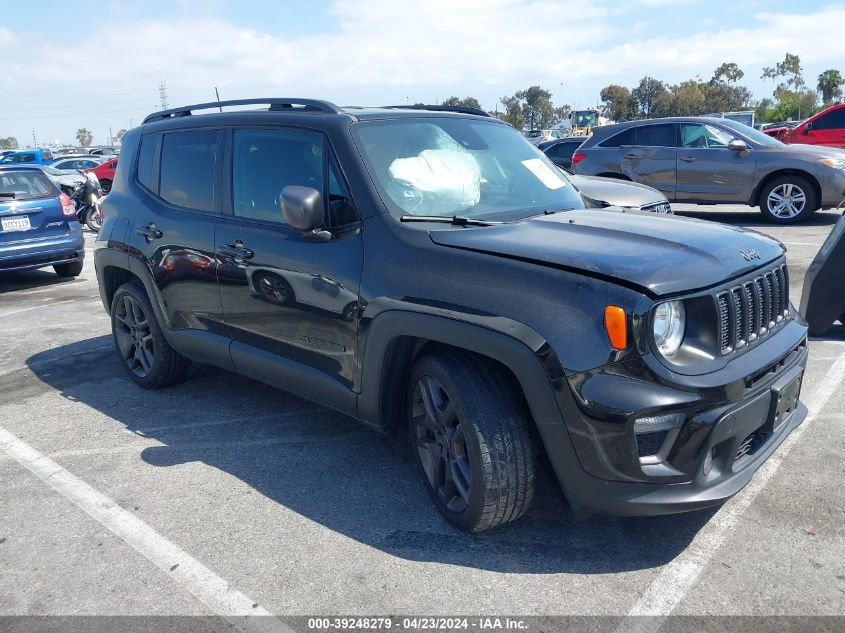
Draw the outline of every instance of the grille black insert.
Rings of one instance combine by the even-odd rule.
[[[670,430],[663,430],[654,432],[640,433],[636,434],[636,439],[639,458],[654,455],[658,453],[662,447]]]
[[[719,342],[721,354],[726,354],[739,349],[745,345],[767,335],[783,323],[788,314],[789,300],[788,274],[785,264],[765,272],[752,280],[720,292],[716,295],[718,311]]]

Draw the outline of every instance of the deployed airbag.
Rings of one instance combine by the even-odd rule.
[[[395,203],[406,213],[416,215],[436,215],[443,216],[454,215],[478,204],[480,197],[481,172],[476,160],[469,152],[456,145],[446,149],[426,149],[414,157],[394,159],[388,170],[392,179],[387,188],[389,194]]]

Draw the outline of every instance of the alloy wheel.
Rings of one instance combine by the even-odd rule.
[[[275,303],[282,305],[286,304],[289,299],[289,292],[287,284],[276,277],[269,275],[260,276],[256,285],[259,293],[268,299]]]
[[[806,193],[799,187],[791,183],[784,183],[774,188],[769,194],[767,198],[767,203],[768,211],[773,215],[779,218],[787,219],[796,217],[805,209],[807,202]]]
[[[115,335],[120,354],[130,371],[135,375],[141,378],[146,378],[150,373],[154,359],[154,352],[153,339],[149,320],[141,304],[129,295],[122,297],[115,312]]]
[[[425,376],[418,381],[414,390],[411,413],[413,429],[412,435],[424,471],[430,485],[443,505],[452,512],[460,513],[468,507],[472,477],[466,438],[462,424],[458,418],[454,404],[440,382],[433,378]]]

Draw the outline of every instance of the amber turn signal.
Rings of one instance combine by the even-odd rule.
[[[605,325],[611,345],[614,349],[623,350],[627,348],[627,321],[625,312],[621,307],[609,305],[605,309]]]

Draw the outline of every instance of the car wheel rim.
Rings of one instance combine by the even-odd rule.
[[[151,332],[149,319],[140,303],[130,296],[124,296],[120,301],[115,312],[115,336],[120,353],[129,370],[135,375],[141,378],[147,377],[150,373],[154,359],[153,337]]]
[[[767,200],[767,206],[770,213],[775,216],[781,218],[793,218],[800,214],[805,208],[807,203],[805,192],[799,187],[791,183],[785,183],[774,188],[769,194]]]
[[[450,511],[460,513],[466,509],[469,502],[471,486],[471,470],[463,426],[457,416],[454,405],[442,385],[432,377],[422,377],[416,385],[413,393],[412,411],[413,437],[420,461],[428,481],[441,503]]]
[[[285,285],[280,281],[271,277],[265,276],[261,276],[258,283],[259,292],[275,302],[282,304],[286,303],[288,299],[288,294]]]

